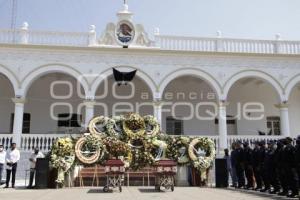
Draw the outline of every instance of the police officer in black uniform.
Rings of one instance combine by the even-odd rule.
[[[246,189],[253,189],[254,187],[254,179],[252,163],[252,152],[253,150],[249,147],[249,143],[247,142],[246,141],[243,145],[244,149],[243,148],[244,156],[244,161],[245,175],[247,180]]]
[[[298,179],[300,182],[300,136],[298,136],[296,140],[296,147],[295,145],[296,151],[296,156],[295,154],[296,158],[296,167],[298,175]]]
[[[271,191],[270,190],[270,179],[271,181],[270,171],[269,171],[272,166],[271,161],[272,163],[271,152],[271,142],[269,141],[266,143],[268,144],[268,148],[265,148],[265,153],[264,160],[262,164],[262,174],[264,185],[264,189],[261,190],[261,192]]]
[[[284,141],[285,146],[284,149],[283,153],[284,157],[283,158],[284,162],[284,166],[286,174],[287,180],[288,189],[291,190],[291,194],[286,195],[289,197],[295,198],[294,197],[298,196],[298,187],[299,189],[298,182],[298,178],[296,160],[296,149],[292,144],[292,139],[288,137]]]
[[[284,139],[282,139],[277,142],[276,157],[275,157],[277,164],[277,168],[280,184],[282,188],[282,191],[279,193],[277,193],[281,196],[285,196],[288,195],[288,186],[287,182],[288,182],[286,175],[284,160],[284,147],[285,147],[284,143]]]
[[[253,150],[252,153],[252,165],[255,179],[256,183],[256,187],[255,190],[261,190],[262,188],[262,181],[260,165],[259,158],[260,153],[260,149],[259,142],[257,141],[253,144],[255,145]]]
[[[238,188],[243,188],[245,187],[245,183],[244,168],[244,154],[242,146],[240,141],[239,140],[236,144],[236,166],[235,164],[236,170],[238,181]]]
[[[266,174],[265,163],[266,146],[266,142],[264,141],[260,141],[259,144],[260,148],[259,150],[258,159],[262,182],[263,182],[264,188],[259,191],[264,192],[268,190],[269,190],[270,186],[269,181]]]

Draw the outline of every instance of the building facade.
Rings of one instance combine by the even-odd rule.
[[[25,152],[36,145],[47,151],[55,138],[65,135],[80,134],[93,116],[100,115],[109,116],[131,111],[140,113],[141,115],[152,114],[160,121],[163,131],[169,134],[198,135],[210,137],[215,140],[219,151],[229,146],[235,140],[274,139],[287,136],[297,137],[300,131],[300,41],[283,41],[278,34],[275,40],[254,40],[223,38],[220,31],[215,38],[188,37],[161,35],[157,28],[152,38],[147,34],[142,24],[135,24],[126,4],[121,12],[118,11],[116,23],[108,23],[106,28],[99,37],[95,30],[95,26],[91,26],[90,32],[83,33],[38,31],[31,30],[26,22],[19,30],[0,30],[0,143],[7,145],[14,140]],[[116,68],[121,71],[137,70],[134,80],[126,85],[118,86],[114,80],[112,68]]]

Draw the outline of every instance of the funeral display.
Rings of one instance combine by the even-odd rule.
[[[105,166],[113,160],[120,160],[124,165],[122,173],[127,169],[136,170],[146,167],[156,167],[156,169],[166,171],[173,176],[176,172],[176,165],[192,165],[200,172],[202,177],[206,177],[207,168],[211,166],[215,156],[215,146],[213,141],[207,138],[202,137],[172,136],[161,132],[160,125],[154,116],[148,115],[143,117],[136,113],[129,113],[124,115],[111,117],[99,116],[92,119],[88,126],[88,130],[78,138],[61,138],[56,141],[51,150],[51,166],[58,169],[57,183],[62,184],[64,181],[64,175],[75,165],[80,165],[89,166],[99,164]],[[165,188],[174,190],[174,179],[169,177],[156,185],[156,187],[165,186]],[[108,181],[107,185],[115,187],[119,182],[114,184]],[[110,168],[109,173],[117,169],[115,168]],[[160,166],[160,164],[165,164],[169,162],[168,166]]]

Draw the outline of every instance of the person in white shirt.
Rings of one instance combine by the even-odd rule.
[[[7,174],[6,179],[6,187],[4,188],[8,188],[9,186],[10,178],[12,174],[12,188],[16,187],[15,186],[15,179],[17,168],[17,164],[20,159],[20,153],[18,149],[16,147],[16,143],[12,143],[11,148],[11,149],[6,155],[6,164],[7,168],[6,170]]]
[[[2,181],[2,176],[5,163],[6,153],[4,149],[4,146],[2,145],[0,145],[0,186]]]
[[[29,189],[34,188],[32,187],[35,174],[36,167],[36,163],[38,158],[44,158],[44,154],[43,153],[39,151],[39,148],[35,148],[34,151],[34,153],[32,153],[30,159],[29,157],[30,165],[30,177],[29,186],[27,188]]]

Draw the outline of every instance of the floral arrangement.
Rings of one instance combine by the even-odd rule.
[[[129,161],[130,165],[129,167],[134,170],[138,170],[143,168],[147,166],[152,166],[155,162],[154,154],[156,153],[155,151],[155,147],[152,143],[151,140],[145,140],[145,138],[142,138],[138,139],[132,140],[130,145],[131,149],[131,158]]]
[[[167,157],[171,158],[176,161],[180,164],[186,164],[190,162],[190,158],[189,158],[187,150],[190,142],[191,140],[189,137],[181,136],[177,137],[172,137],[167,140],[168,144],[167,152]]]
[[[75,159],[75,155],[79,162],[86,165],[90,165],[98,163],[102,163],[107,159],[114,157],[123,159],[127,167],[136,170],[140,169],[146,166],[152,166],[160,159],[171,159],[182,165],[191,164],[200,171],[202,176],[204,177],[206,169],[211,166],[215,156],[215,145],[213,141],[207,138],[198,137],[176,136],[170,136],[161,132],[159,123],[153,116],[149,115],[142,117],[138,114],[134,113],[130,113],[126,115],[117,116],[110,118],[102,116],[96,117],[90,121],[88,128],[90,133],[86,133],[74,143],[72,139],[68,138],[62,138],[56,141],[51,150],[51,165],[59,170],[58,182],[62,183],[64,179],[64,174],[69,170]]]
[[[119,116],[115,116],[109,120],[108,121],[106,125],[107,133],[107,135],[111,137],[115,137],[122,140],[125,136],[125,134],[123,130],[123,123],[122,123],[124,120],[125,119],[123,115]]]
[[[118,138],[110,137],[106,137],[103,141],[104,144],[109,155],[112,157],[118,158],[120,156],[127,156],[129,154],[130,150],[130,148],[128,144],[117,139]]]
[[[107,133],[107,126],[108,122],[110,119],[110,118],[102,116],[101,116],[93,118],[91,121],[90,121],[88,126],[90,133],[95,134],[97,134],[101,136],[105,136]]]
[[[138,114],[134,113],[130,113],[125,116],[125,120],[123,122],[123,127],[125,134],[126,134],[128,139],[131,139],[138,138],[144,135],[145,133],[145,122],[142,117]]]
[[[207,138],[200,138],[200,137],[192,140],[190,144],[189,143],[188,153],[194,167],[200,171],[201,173],[202,178],[205,178],[206,173],[206,169],[210,168],[212,164],[215,157],[215,146],[213,141]],[[206,152],[205,153],[204,155],[200,155],[204,153],[202,152]]]
[[[85,135],[77,140],[75,147],[75,153],[78,160],[83,164],[90,165],[96,163],[97,161],[101,162],[104,157],[103,156],[106,151],[105,147],[100,136],[96,135],[88,134],[83,134]]]
[[[57,184],[62,184],[64,181],[64,177],[66,172],[68,172],[74,162],[75,158],[74,144],[72,139],[70,138],[61,138],[57,140],[56,141],[52,147],[50,157],[50,162],[52,167],[57,169],[58,171],[58,176],[56,180]]]
[[[144,121],[145,121],[146,129],[146,135],[153,136],[154,136],[160,133],[160,126],[157,120],[154,116],[150,115],[147,115],[143,117]]]

